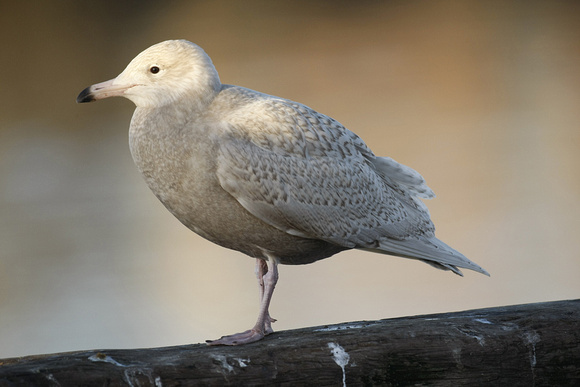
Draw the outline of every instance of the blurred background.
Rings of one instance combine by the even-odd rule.
[[[574,298],[580,298],[580,2],[568,1],[305,1],[283,2],[260,1],[228,2],[192,1],[5,2],[0,3],[0,273],[0,357],[100,348],[133,348],[195,343],[251,328],[259,310],[253,259],[211,244],[179,224],[149,191],[132,162],[127,143],[128,126],[134,107],[127,99],[113,99],[78,106],[74,99],[85,86],[115,77],[133,57],[153,43],[182,37],[201,45],[212,58],[223,81],[298,101],[333,117],[362,137],[377,155],[387,155],[421,172],[438,197],[428,203],[439,237],[491,272],[491,278],[466,270],[464,278],[409,260],[351,250],[308,266],[282,266],[271,310],[277,330],[344,322]]]

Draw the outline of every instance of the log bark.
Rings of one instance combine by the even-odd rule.
[[[363,321],[277,332],[259,342],[239,347],[210,347],[200,344],[161,348],[121,350],[94,350],[6,359],[0,360],[0,386],[231,386],[262,385],[295,386],[307,385],[324,386],[401,386],[414,385],[455,386],[502,385],[515,386],[580,385],[580,300],[572,300],[502,307],[374,321]]]

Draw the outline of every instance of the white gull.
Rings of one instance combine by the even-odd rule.
[[[194,232],[219,245],[242,252],[255,258],[261,299],[259,317],[253,329],[207,342],[211,345],[237,345],[256,341],[273,332],[268,308],[278,277],[278,264],[308,264],[348,249],[358,249],[420,260],[438,268],[461,274],[458,266],[489,275],[486,271],[435,237],[435,230],[427,209],[420,198],[431,198],[435,196],[419,173],[387,157],[377,157],[358,136],[333,119],[299,103],[236,86],[222,84],[209,56],[199,46],[184,40],[171,40],[154,45],[138,55],[119,76],[109,81],[89,86],[78,95],[77,102],[87,102],[114,96],[122,96],[134,102],[136,107],[130,126],[130,146],[133,158],[151,190],[174,216]]]

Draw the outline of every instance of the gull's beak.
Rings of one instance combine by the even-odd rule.
[[[111,79],[111,80],[93,85],[86,88],[77,96],[76,102],[79,103],[91,102],[100,99],[117,96],[122,96],[126,90],[135,85],[130,85],[116,84],[113,82],[117,79]]]

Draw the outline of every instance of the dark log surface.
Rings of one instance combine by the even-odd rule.
[[[126,386],[228,385],[343,386],[343,378],[348,386],[380,385],[403,386],[411,385],[528,386],[580,385],[580,300],[573,300],[491,308],[451,313],[341,324],[277,332],[259,342],[239,347],[211,347],[201,344],[149,349],[111,350],[96,350],[23,357],[0,360],[0,386]]]

